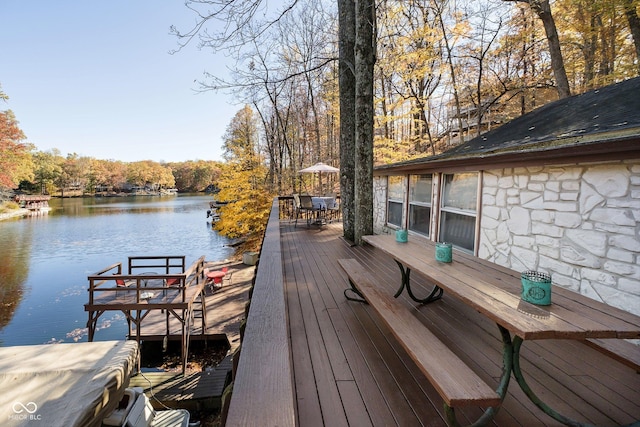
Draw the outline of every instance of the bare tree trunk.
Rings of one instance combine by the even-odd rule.
[[[389,116],[389,111],[387,107],[387,103],[390,98],[387,92],[387,79],[381,69],[379,80],[380,90],[382,95],[380,102],[382,112],[383,122],[384,136],[387,141],[391,139],[391,135],[389,123],[390,123]]]
[[[458,123],[459,133],[459,142],[464,143],[463,123],[462,122],[460,101],[457,86],[455,68],[453,62],[452,47],[449,43],[448,34],[444,22],[443,15],[443,7],[441,6],[436,10],[438,18],[447,55],[447,60],[450,70],[452,86],[456,110],[456,115]]]
[[[307,83],[314,123],[315,132],[314,163],[325,160],[322,155],[321,144],[320,125],[316,103],[315,97],[314,90],[311,79],[310,72],[306,71],[305,74],[305,79]]]
[[[278,164],[275,147],[275,140],[272,129],[267,119],[263,114],[258,105],[254,102],[253,106],[259,117],[263,127],[265,141],[267,145],[267,151],[269,159],[269,170],[267,179],[268,179],[270,189],[275,191],[280,195],[281,185],[280,179],[281,175],[280,171],[275,170]],[[278,182],[276,183],[276,176]]]
[[[355,0],[338,0],[339,22],[339,86],[340,108],[340,170],[341,206],[343,217],[343,229],[344,237],[350,241],[355,241],[355,131],[356,125],[355,120],[356,106],[355,108],[356,88],[355,65],[356,9]]]
[[[560,99],[571,96],[568,80],[560,47],[559,37],[553,16],[552,17],[549,0],[529,0],[528,2],[543,23],[548,42],[551,61],[554,77],[556,81],[558,95]]]
[[[625,13],[634,43],[636,53],[638,69],[640,73],[640,18],[638,15],[634,0],[624,0]]]
[[[568,80],[560,47],[559,39],[554,19],[551,12],[549,0],[503,0],[506,1],[512,1],[528,3],[532,9],[541,20],[543,24],[548,42],[550,56],[554,77],[556,81],[558,95],[560,99],[571,96]]]
[[[374,114],[373,103],[374,69],[376,50],[375,31],[376,21],[374,0],[356,0],[356,29],[355,52],[356,88],[355,106],[356,110],[355,166],[355,243],[362,244],[362,236],[373,233],[373,122]]]

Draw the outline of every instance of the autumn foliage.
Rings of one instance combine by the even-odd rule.
[[[25,179],[30,178],[31,167],[30,145],[22,142],[26,137],[19,127],[14,115],[10,109],[5,111],[0,111],[0,188],[10,189],[15,187],[21,179]]]
[[[221,219],[215,226],[216,230],[230,238],[245,238],[252,249],[259,245],[267,223],[273,197],[267,185],[267,179],[268,171],[259,153],[257,127],[253,111],[248,106],[237,113],[228,127],[224,144],[226,163],[222,165],[222,171],[218,184],[220,191],[217,196],[217,200],[229,202],[220,209]]]

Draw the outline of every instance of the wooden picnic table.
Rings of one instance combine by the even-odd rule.
[[[435,243],[422,239],[411,239],[406,243],[398,243],[392,235],[363,236],[364,241],[390,255],[399,266],[402,279],[396,297],[406,290],[414,301],[424,303],[436,301],[442,297],[450,296],[460,300],[496,323],[501,333],[503,341],[503,361],[507,375],[512,373],[525,394],[542,410],[557,420],[568,425],[581,424],[558,413],[536,396],[526,382],[520,367],[520,348],[525,340],[558,339],[583,340],[593,338],[626,339],[640,339],[640,317],[620,309],[607,305],[572,291],[556,286],[552,289],[552,303],[547,306],[534,305],[521,299],[521,284],[520,273],[460,251],[454,251],[452,263],[437,262],[435,258]],[[423,298],[414,295],[411,289],[410,274],[413,270],[433,282],[434,288],[430,295]]]

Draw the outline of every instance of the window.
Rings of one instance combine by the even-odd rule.
[[[409,178],[409,230],[419,233],[426,236],[429,236],[431,217],[432,180],[432,175],[411,175]]]
[[[475,236],[476,210],[478,186],[478,173],[461,173],[459,174],[444,174],[440,221],[440,231],[439,240],[445,242],[449,242],[458,247],[473,252],[475,247]]]
[[[404,198],[403,189],[403,176],[388,176],[387,211],[387,223],[402,228],[402,218]]]

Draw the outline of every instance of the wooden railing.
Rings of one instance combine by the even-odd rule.
[[[159,269],[164,271],[165,274],[178,271],[180,273],[184,272],[186,267],[185,260],[185,256],[130,256],[128,259],[128,274],[133,274],[135,270],[146,269],[153,269],[154,272]]]
[[[226,426],[295,426],[294,391],[285,299],[282,255],[280,247],[280,234],[278,200],[274,199],[261,250],[244,336],[242,341],[238,366],[234,376],[233,390],[226,419]]]
[[[125,290],[136,290],[136,296],[135,303],[140,303],[142,299],[141,293],[152,291],[165,291],[169,285],[173,290],[179,290],[181,294],[181,302],[186,303],[186,290],[193,284],[197,284],[205,280],[205,255],[196,260],[185,272],[185,256],[157,256],[129,257],[127,274],[123,274],[123,263],[115,263],[93,274],[88,276],[89,284],[89,306],[93,305],[95,297],[98,293],[106,293],[121,292]],[[140,269],[149,270],[138,275],[134,272]],[[148,286],[153,281],[163,282],[161,284]]]

